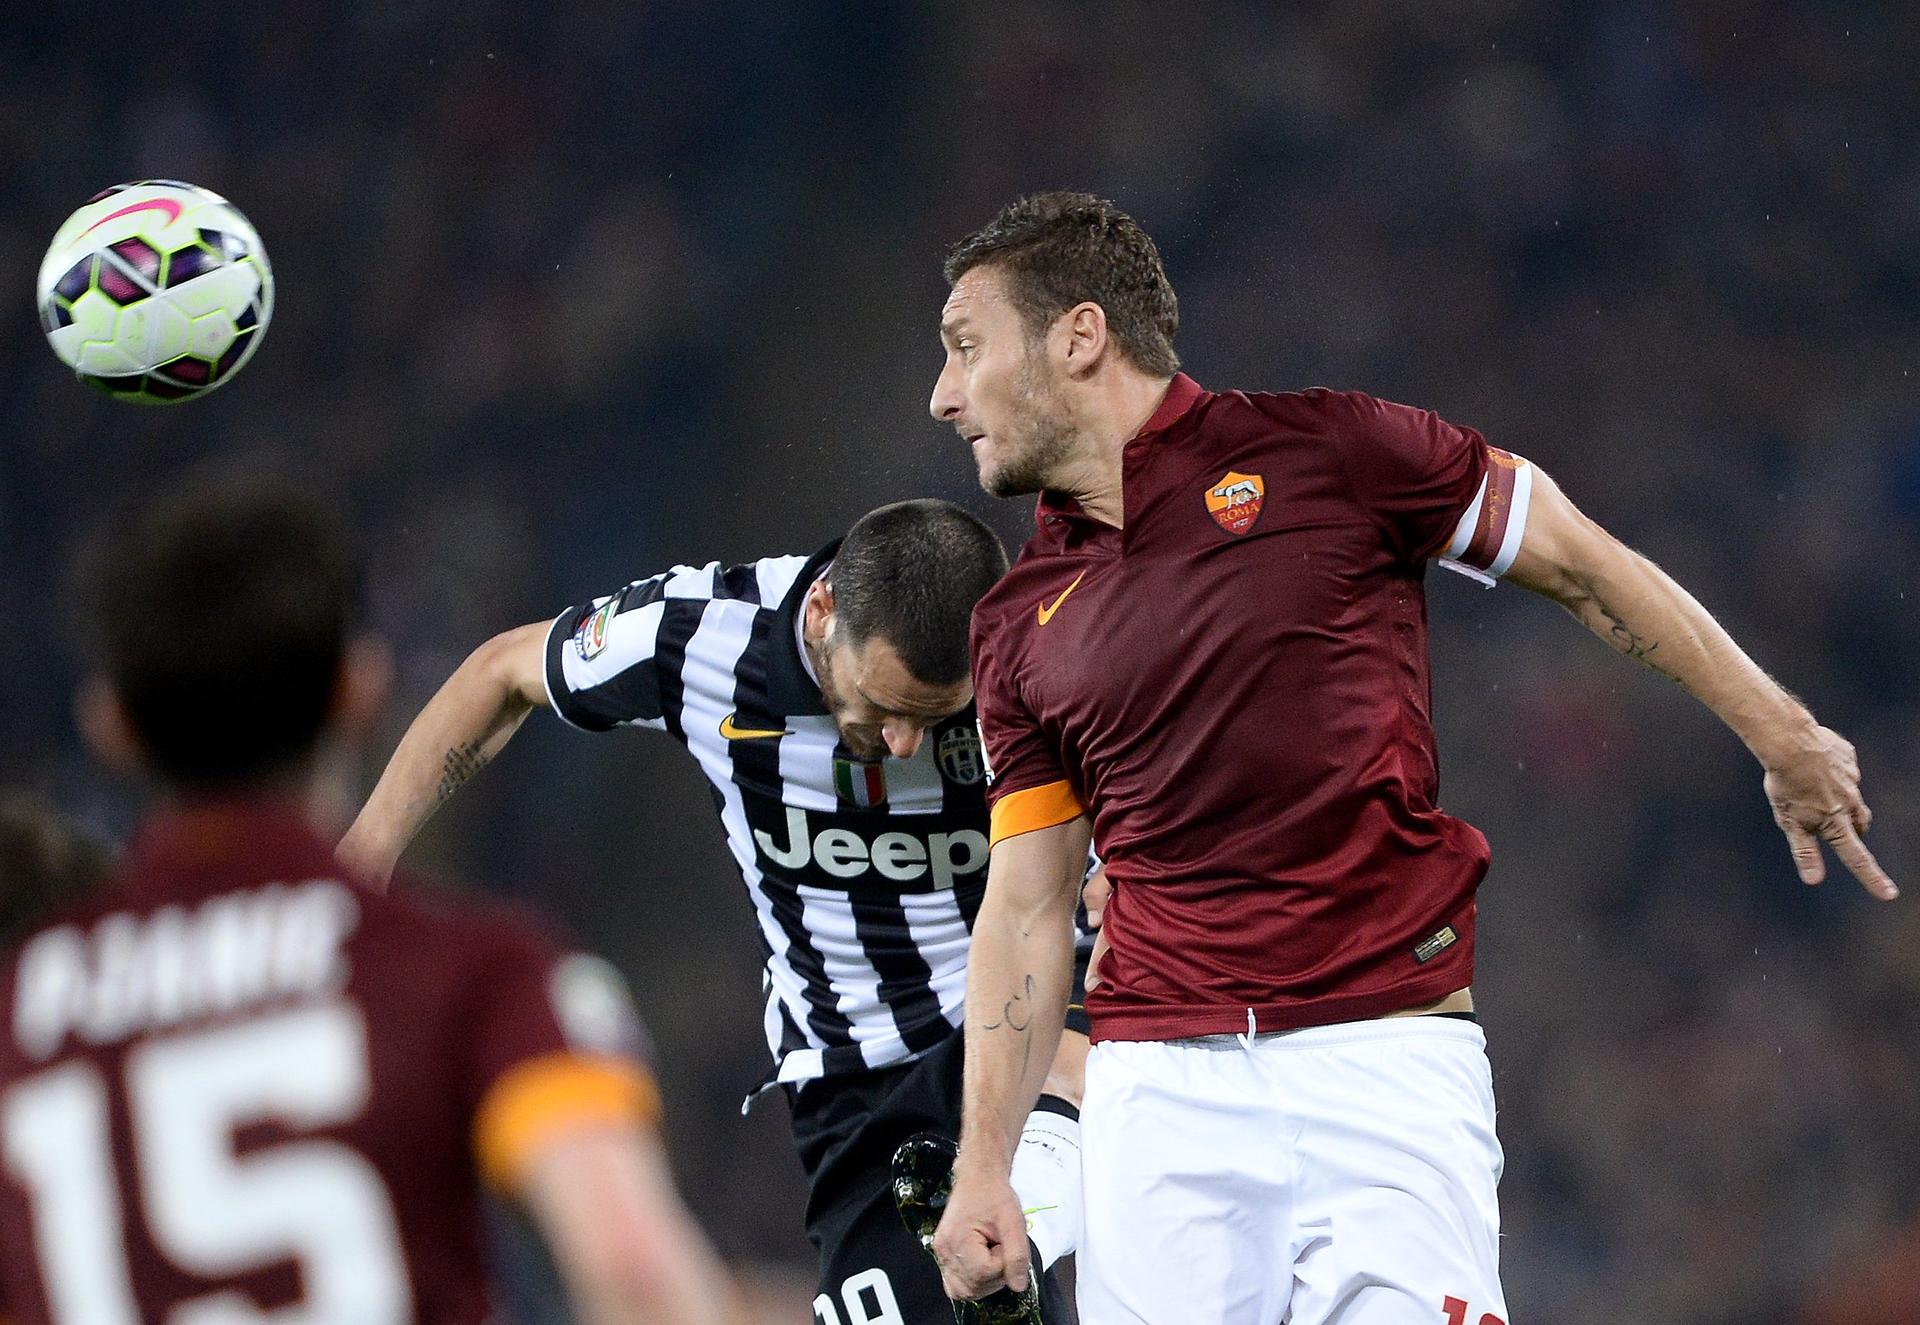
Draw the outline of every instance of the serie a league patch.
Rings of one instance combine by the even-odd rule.
[[[1249,533],[1264,506],[1264,482],[1262,476],[1230,471],[1209,487],[1205,495],[1206,508],[1213,519],[1228,534],[1238,537]]]
[[[1443,928],[1417,945],[1413,950],[1413,955],[1417,963],[1424,964],[1458,941],[1458,935],[1451,925]]]
[[[603,652],[609,642],[611,623],[619,608],[619,595],[615,595],[583,622],[575,633],[574,642],[582,661],[590,661]]]

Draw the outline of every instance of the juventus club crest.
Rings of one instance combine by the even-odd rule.
[[[1218,525],[1231,536],[1243,536],[1251,530],[1262,509],[1264,501],[1264,483],[1261,476],[1230,471],[1208,489],[1205,498],[1207,510]]]
[[[972,726],[957,726],[943,733],[937,742],[936,757],[942,774],[948,780],[961,786],[970,786],[979,783],[986,775],[986,765],[979,736]]]

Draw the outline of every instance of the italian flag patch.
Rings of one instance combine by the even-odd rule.
[[[885,805],[887,794],[882,764],[858,761],[837,757],[834,761],[834,776],[838,799],[841,804],[859,808],[871,808]]]

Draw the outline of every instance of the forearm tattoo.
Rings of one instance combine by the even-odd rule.
[[[1642,662],[1660,674],[1676,681],[1681,680],[1676,674],[1653,657],[1659,646],[1658,642],[1646,638],[1634,631],[1620,615],[1603,602],[1595,599],[1595,605],[1609,624],[1607,635],[1612,644],[1627,656]]]
[[[1004,1028],[1018,1034],[1024,1043],[1021,1073],[1023,1079],[1030,1065],[1032,1045],[1033,996],[1035,987],[1035,977],[1030,973],[1025,976],[1021,993],[1015,993],[1003,1006],[1001,1019],[980,1024],[983,1032],[994,1032]]]
[[[443,803],[455,794],[458,789],[485,767],[489,760],[482,742],[472,741],[449,750],[443,756],[443,775],[437,787],[437,802]]]

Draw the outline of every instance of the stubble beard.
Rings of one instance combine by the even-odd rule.
[[[1013,439],[1003,460],[981,475],[982,487],[991,495],[1001,498],[1032,494],[1059,486],[1073,452],[1074,431],[1067,417],[1065,403],[1034,357],[1030,354],[1016,384],[1019,391],[1019,413],[1007,428]]]

